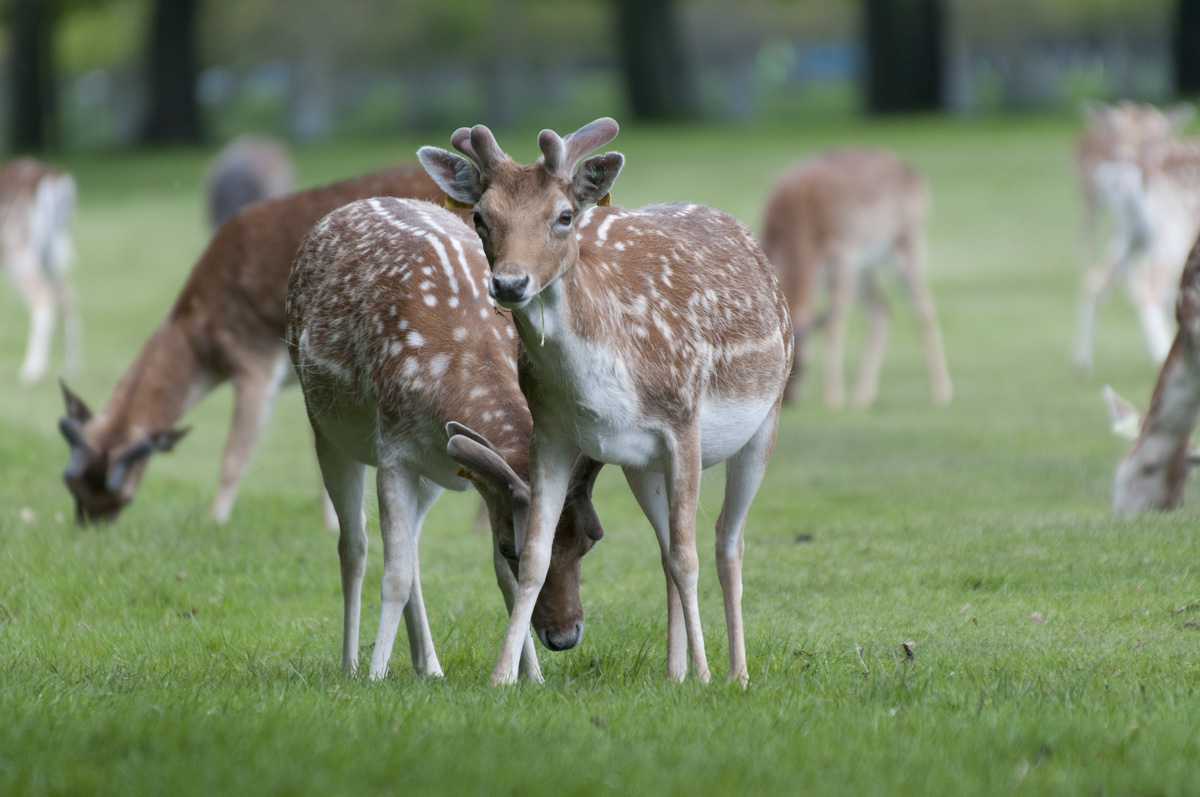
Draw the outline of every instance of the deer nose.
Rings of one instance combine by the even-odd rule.
[[[514,276],[494,274],[491,279],[491,293],[494,298],[500,301],[511,302],[519,302],[526,298],[526,292],[530,282],[529,275]]]
[[[545,647],[550,651],[558,652],[570,649],[577,645],[581,639],[583,628],[583,620],[577,621],[571,626],[565,629],[555,631],[545,630],[539,634]]]

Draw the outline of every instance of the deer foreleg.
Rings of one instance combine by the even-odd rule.
[[[499,552],[499,539],[493,536],[493,563],[498,585],[504,598],[506,609],[511,618],[518,587],[518,582],[507,559]],[[531,634],[527,632],[526,637],[521,650],[519,672],[521,678],[536,683],[543,682],[535,647]]]
[[[366,567],[367,542],[363,504],[365,466],[345,455],[318,431],[315,442],[317,456],[324,483],[336,510],[339,523],[338,551],[340,563],[344,610],[342,669],[348,675],[355,674],[358,664],[358,647],[361,606],[361,589]]]

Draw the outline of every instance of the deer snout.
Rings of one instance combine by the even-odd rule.
[[[500,302],[515,305],[521,305],[530,298],[530,287],[531,281],[528,274],[516,275],[493,273],[490,282],[490,292],[493,298]]]
[[[541,628],[537,629],[540,640],[547,649],[554,652],[559,652],[570,649],[577,645],[581,639],[584,624],[581,618],[567,627],[559,629],[549,629]]]

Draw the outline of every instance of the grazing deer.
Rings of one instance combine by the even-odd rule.
[[[474,205],[473,219],[492,270],[488,291],[500,306],[511,310],[520,341],[518,372],[534,423],[530,452],[532,497],[526,534],[516,540],[519,557],[518,590],[504,642],[492,676],[493,684],[511,683],[536,600],[552,560],[555,523],[571,486],[572,465],[581,452],[598,462],[618,464],[659,539],[668,592],[668,676],[681,680],[687,675],[689,651],[694,677],[709,681],[698,608],[695,522],[701,470],[726,461],[725,503],[717,523],[717,567],[724,598],[731,681],[748,682],[740,603],[744,520],[773,448],[783,389],[791,366],[791,322],[770,265],[749,230],[730,216],[707,207],[680,202],[633,209],[589,206],[605,197],[625,160],[617,152],[582,159],[616,136],[618,125],[605,117],[562,139],[550,129],[538,135],[542,157],[533,165],[519,165],[502,152],[491,132],[482,125],[454,132],[452,143],[465,157],[427,146],[417,156],[452,200]]]
[[[80,355],[81,326],[74,292],[67,273],[74,255],[69,226],[76,200],[76,184],[71,175],[54,170],[33,158],[22,157],[0,166],[0,259],[30,312],[30,328],[26,352],[18,373],[19,382],[26,386],[38,382],[46,373],[57,312],[63,314],[65,350],[64,369],[71,372],[77,368]]]
[[[206,179],[210,227],[215,231],[244,207],[252,203],[291,193],[295,187],[295,170],[286,145],[273,139],[253,136],[243,136],[232,141],[217,154],[208,168]]]
[[[806,361],[807,338],[817,323],[817,293],[828,290],[824,399],[830,407],[844,404],[843,349],[845,323],[856,293],[860,295],[868,313],[868,339],[852,401],[859,406],[869,405],[876,396],[889,322],[889,309],[877,283],[877,267],[886,261],[894,265],[909,293],[920,327],[934,402],[946,405],[953,396],[935,306],[925,278],[925,225],[929,188],[919,174],[889,151],[849,148],[824,153],[794,166],[779,180],[767,202],[762,245],[778,273],[794,324],[795,360],[784,401],[792,399]]]
[[[1190,479],[1196,462],[1195,454],[1189,451],[1191,437],[1200,416],[1200,241],[1196,242],[1187,260],[1176,299],[1178,330],[1158,377],[1145,418],[1138,425],[1137,410],[1107,387],[1105,392],[1116,432],[1134,438],[1134,442],[1118,467],[1113,494],[1113,510],[1118,513],[1135,513],[1152,509],[1169,510],[1182,505],[1185,486]]]
[[[384,558],[380,622],[369,677],[384,677],[402,612],[406,622],[414,671],[441,675],[421,597],[417,551],[423,517],[443,489],[464,490],[474,482],[486,504],[493,535],[493,561],[497,579],[510,612],[517,592],[516,558],[529,510],[529,442],[533,423],[517,382],[517,340],[511,322],[499,315],[487,292],[487,264],[477,236],[460,218],[433,203],[380,198],[356,202],[331,213],[313,228],[301,246],[290,277],[287,310],[287,341],[304,394],[323,478],[340,520],[339,550],[345,613],[342,664],[348,674],[357,668],[360,599],[367,549],[363,510],[364,469],[375,465]],[[572,648],[583,631],[583,612],[579,598],[580,558],[602,537],[602,530],[589,500],[600,465],[580,456],[570,478],[569,497],[554,539],[554,559],[533,614],[533,625],[549,650]],[[527,618],[520,657],[522,671],[529,679],[541,681]]]
[[[1200,140],[1172,138],[1172,134],[1188,117],[1183,108],[1167,113],[1134,105],[1122,115],[1114,113],[1114,119],[1124,119],[1125,132],[1111,141],[1110,159],[1093,165],[1089,181],[1114,218],[1105,262],[1085,273],[1072,363],[1078,370],[1088,370],[1092,365],[1096,316],[1113,285],[1123,281],[1134,305],[1152,358],[1160,364],[1167,354],[1173,336],[1167,314],[1186,254],[1200,229]]]
[[[422,170],[403,166],[247,206],[217,232],[197,262],[176,301],[119,381],[103,410],[94,416],[83,401],[63,385],[67,413],[59,425],[72,450],[63,478],[76,503],[76,522],[113,521],[133,497],[152,452],[170,450],[187,430],[172,428],[189,407],[218,385],[230,379],[234,392],[233,418],[221,462],[219,486],[210,512],[218,522],[227,521],[251,454],[270,411],[277,390],[292,370],[284,341],[284,311],[288,273],[300,241],[312,225],[331,210],[356,199],[380,195],[435,198],[442,194]]]

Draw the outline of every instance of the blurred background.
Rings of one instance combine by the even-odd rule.
[[[498,127],[530,125],[568,127],[601,114],[638,122],[683,120],[743,124],[911,112],[979,115],[1021,110],[1076,112],[1079,98],[1163,101],[1200,92],[1200,0],[350,0],[7,0],[1,5],[5,29],[0,120],[9,150],[22,152],[121,149],[149,145],[217,143],[247,130],[282,136],[297,143],[450,129],[477,120]]]

